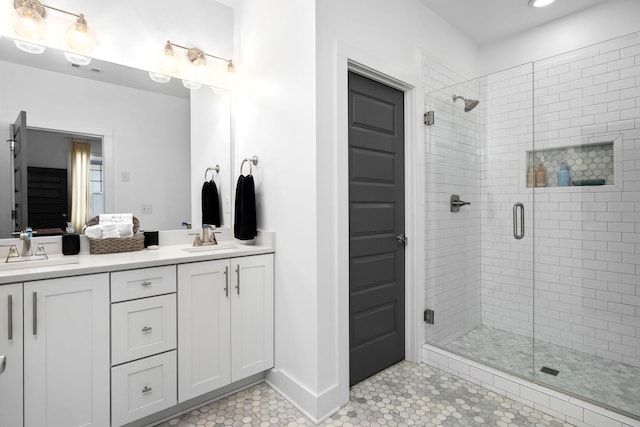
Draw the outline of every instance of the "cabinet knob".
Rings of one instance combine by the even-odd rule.
[[[142,393],[147,393],[152,391],[152,387],[146,386],[145,386],[142,391]]]
[[[144,326],[142,329],[143,334],[145,332],[150,332],[152,329],[152,327],[148,326]]]
[[[148,286],[152,285],[152,282],[150,281],[143,281],[141,284],[141,286]]]

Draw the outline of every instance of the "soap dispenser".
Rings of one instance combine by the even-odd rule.
[[[537,171],[536,172],[536,187],[545,187],[546,185],[546,173],[542,163],[540,163]]]
[[[570,184],[570,173],[568,169],[567,165],[565,161],[560,161],[560,168],[557,174],[557,178],[558,186],[569,186]]]

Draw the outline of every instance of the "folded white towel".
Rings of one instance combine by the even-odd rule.
[[[119,224],[111,223],[108,223],[104,224],[97,224],[101,227],[102,231],[102,238],[116,238],[120,237],[119,230]]]
[[[122,223],[133,224],[133,213],[114,213],[112,214],[99,214],[99,224],[112,223]]]
[[[96,225],[92,226],[89,226],[85,228],[84,233],[88,238],[94,239],[98,239],[102,238],[103,233],[100,225]]]
[[[134,233],[133,232],[133,224],[123,223],[119,223],[118,226],[119,236],[124,238],[127,237],[133,237]]]

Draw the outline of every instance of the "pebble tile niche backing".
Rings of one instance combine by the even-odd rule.
[[[546,149],[527,153],[527,165],[530,165],[533,157],[534,170],[536,170],[541,162],[546,172],[546,187],[557,187],[557,174],[560,168],[560,161],[565,160],[569,169],[572,184],[575,180],[588,179],[605,179],[605,185],[614,185],[614,170],[613,163],[614,159],[613,150],[613,143],[606,143],[602,144],[567,147],[555,149]],[[525,180],[527,172],[525,170]]]

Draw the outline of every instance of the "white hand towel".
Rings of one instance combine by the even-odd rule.
[[[99,225],[95,225],[93,226],[89,226],[85,228],[84,233],[88,238],[94,239],[98,239],[102,238],[102,229]]]
[[[116,238],[120,237],[119,230],[119,225],[117,224],[112,224],[106,223],[108,224],[99,224],[99,225],[102,229],[102,238]]]
[[[133,232],[133,224],[123,223],[119,223],[118,226],[119,236],[123,238],[128,237],[133,237],[134,233]]]
[[[133,224],[133,213],[114,213],[112,214],[99,214],[99,224],[112,223],[122,223]]]

